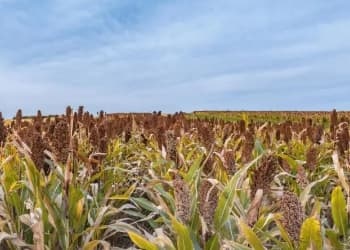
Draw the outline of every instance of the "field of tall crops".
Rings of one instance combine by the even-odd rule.
[[[169,250],[212,249],[350,249],[350,237],[349,224],[350,202],[349,128],[350,112],[327,112],[212,112],[176,113],[172,115],[164,115],[160,112],[132,114],[105,114],[102,110],[96,117],[80,107],[75,111],[68,106],[64,115],[45,117],[40,112],[34,117],[25,117],[20,109],[12,120],[4,120],[0,114],[0,249],[124,249]]]

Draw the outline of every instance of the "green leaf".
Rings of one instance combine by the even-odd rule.
[[[233,206],[233,202],[236,194],[236,191],[239,187],[241,181],[244,177],[245,178],[247,170],[250,168],[260,159],[262,155],[260,155],[260,156],[236,172],[232,177],[229,182],[226,186],[221,194],[220,193],[217,209],[216,207],[214,218],[214,222],[216,230],[220,231],[220,230],[226,222],[227,221],[230,214]]]
[[[300,195],[300,200],[303,208],[305,206],[311,195],[310,194],[312,188],[318,184],[328,179],[328,177],[330,176],[326,175],[324,177],[311,183],[306,186]]]
[[[320,222],[316,219],[311,217],[305,220],[301,228],[300,237],[300,250],[307,250],[310,246],[311,248],[312,249],[322,249],[322,243],[321,229]]]
[[[339,236],[335,231],[331,230],[330,231],[329,229],[325,231],[325,234],[332,247],[332,249],[343,249],[341,241],[339,240]]]
[[[173,210],[174,212],[175,208],[175,203],[174,198],[169,192],[165,191],[163,186],[159,184],[158,184],[154,186],[154,190],[158,192],[165,200],[170,206]]]
[[[291,169],[295,169],[293,170],[297,169],[298,164],[299,166],[298,162],[291,157],[283,153],[278,154],[276,155],[278,156],[285,160],[288,164],[289,165],[293,168]]]
[[[154,244],[140,235],[131,231],[129,231],[128,234],[133,243],[138,247],[145,250],[156,250],[158,249],[157,245]]]
[[[247,113],[242,113],[242,119],[245,123],[245,126],[246,128],[249,123],[249,119]]]
[[[192,242],[190,233],[187,227],[181,223],[173,216],[171,216],[171,218],[172,226],[176,236],[177,236],[177,249],[179,250],[183,250],[194,249],[193,243]]]
[[[104,247],[102,248],[106,250],[110,249],[110,243],[107,242],[102,240],[96,240],[92,241],[86,244],[83,248],[83,250],[93,250],[97,249],[98,245],[102,245]]]
[[[333,191],[331,197],[331,203],[332,215],[334,222],[334,223],[340,234],[341,235],[345,235],[347,234],[347,230],[348,220],[346,208],[346,201],[344,195],[340,186],[337,186]]]
[[[255,140],[254,148],[258,155],[259,155],[263,154],[265,150],[264,149],[262,142],[258,139]]]
[[[198,174],[199,173],[202,160],[203,156],[201,154],[194,162],[191,166],[187,173],[186,174],[184,178],[187,183],[189,183],[195,179]]]
[[[159,209],[157,208],[155,204],[144,198],[138,198],[134,197],[130,199],[135,203],[135,204],[148,211],[154,212],[158,212]]]
[[[108,198],[111,200],[129,200],[132,194],[135,190],[136,188],[136,184],[133,184],[133,185],[129,187],[129,188],[124,194],[120,194],[114,195]]]
[[[84,204],[84,197],[82,191],[77,188],[73,186],[71,186],[69,190],[69,215],[71,224],[76,231],[77,231],[81,224],[81,218],[83,210]]]
[[[280,232],[280,235],[285,242],[287,242],[289,248],[292,249],[293,249],[293,244],[288,234],[282,225],[280,221],[280,214],[275,214],[274,216],[274,220]]]
[[[264,250],[264,248],[263,244],[253,230],[241,220],[239,221],[239,225],[241,233],[248,242],[252,248],[253,247],[256,250]]]
[[[220,247],[219,238],[217,234],[213,236],[207,241],[207,243],[205,245],[205,250],[215,250],[220,249]]]

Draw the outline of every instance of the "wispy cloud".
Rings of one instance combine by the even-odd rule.
[[[243,2],[221,0],[217,1],[115,1],[107,0],[47,1],[43,3],[19,0],[8,1],[0,0],[0,83],[2,93],[0,108],[7,115],[13,114],[17,108],[22,107],[26,113],[33,113],[39,108],[52,113],[61,112],[67,104],[77,105],[84,104],[92,111],[103,109],[110,111],[150,111],[154,109],[168,111],[202,109],[330,109],[334,107],[350,109],[350,102],[345,94],[350,92],[347,82],[350,76],[347,66],[350,62],[350,18],[347,14],[350,10],[349,1],[288,1],[278,2],[274,1],[262,2],[255,0]]]

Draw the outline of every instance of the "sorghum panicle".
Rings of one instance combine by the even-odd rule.
[[[58,122],[55,126],[53,134],[52,143],[53,149],[58,161],[64,164],[67,160],[69,151],[69,127],[66,121],[64,120],[63,120]]]
[[[168,159],[174,161],[176,164],[177,162],[177,150],[176,145],[177,147],[177,141],[175,136],[173,132],[174,131],[167,131],[166,134],[166,147],[167,157]]]
[[[225,150],[223,153],[224,162],[224,166],[226,170],[228,175],[233,175],[236,171],[236,165],[235,161],[234,154],[233,150]]]
[[[243,145],[242,152],[242,161],[243,163],[247,163],[247,162],[251,161],[252,157],[252,152],[254,148],[255,140],[254,135],[252,132],[248,131],[246,131],[244,135]]]
[[[270,188],[271,182],[272,182],[279,165],[277,157],[273,155],[267,155],[269,156],[264,156],[261,162],[257,168],[253,171],[253,174],[251,182],[251,197],[254,197],[255,194],[258,189],[262,189],[264,194],[266,194],[270,193]]]
[[[300,230],[304,219],[304,215],[301,203],[298,198],[296,194],[288,191],[286,191],[283,195],[280,202],[280,210],[282,214],[282,218],[281,222],[283,226],[291,238],[294,242],[298,242],[299,238]]]
[[[176,175],[174,181],[173,181],[175,200],[175,205],[176,209],[175,214],[178,219],[182,222],[186,224],[189,223],[191,214],[191,202],[190,189],[188,185],[180,176]]]
[[[42,137],[41,133],[35,131],[32,136],[31,139],[31,146],[30,144],[32,155],[32,159],[35,164],[35,165],[39,171],[43,170],[45,174],[49,174],[49,166],[45,161],[45,155],[44,151],[48,149],[48,144]]]
[[[312,146],[307,150],[306,155],[306,162],[305,167],[311,171],[315,170],[317,166],[318,151],[318,147],[316,146]]]
[[[213,227],[213,222],[216,206],[217,208],[218,200],[218,189],[211,184],[208,180],[205,180],[201,182],[199,192],[199,210],[201,215],[203,216],[204,220],[209,227]]]
[[[7,134],[7,130],[5,126],[4,120],[2,116],[2,114],[0,111],[0,145],[4,144],[6,140]]]
[[[330,127],[331,135],[332,139],[335,139],[336,131],[336,129],[338,122],[337,114],[336,109],[333,109],[332,113],[331,111],[330,120]]]

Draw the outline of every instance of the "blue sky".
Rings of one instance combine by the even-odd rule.
[[[309,110],[350,109],[350,1],[324,1],[320,0],[300,1],[272,1],[249,0],[245,1],[221,0],[182,1],[168,0],[81,0],[67,1],[0,0],[0,109],[6,116],[13,115],[18,108],[22,108],[25,114],[31,114],[40,109],[45,113],[62,113],[67,103],[75,107],[81,104],[93,112],[102,109],[106,111],[145,111],[162,110],[166,112],[200,110],[198,109]]]

